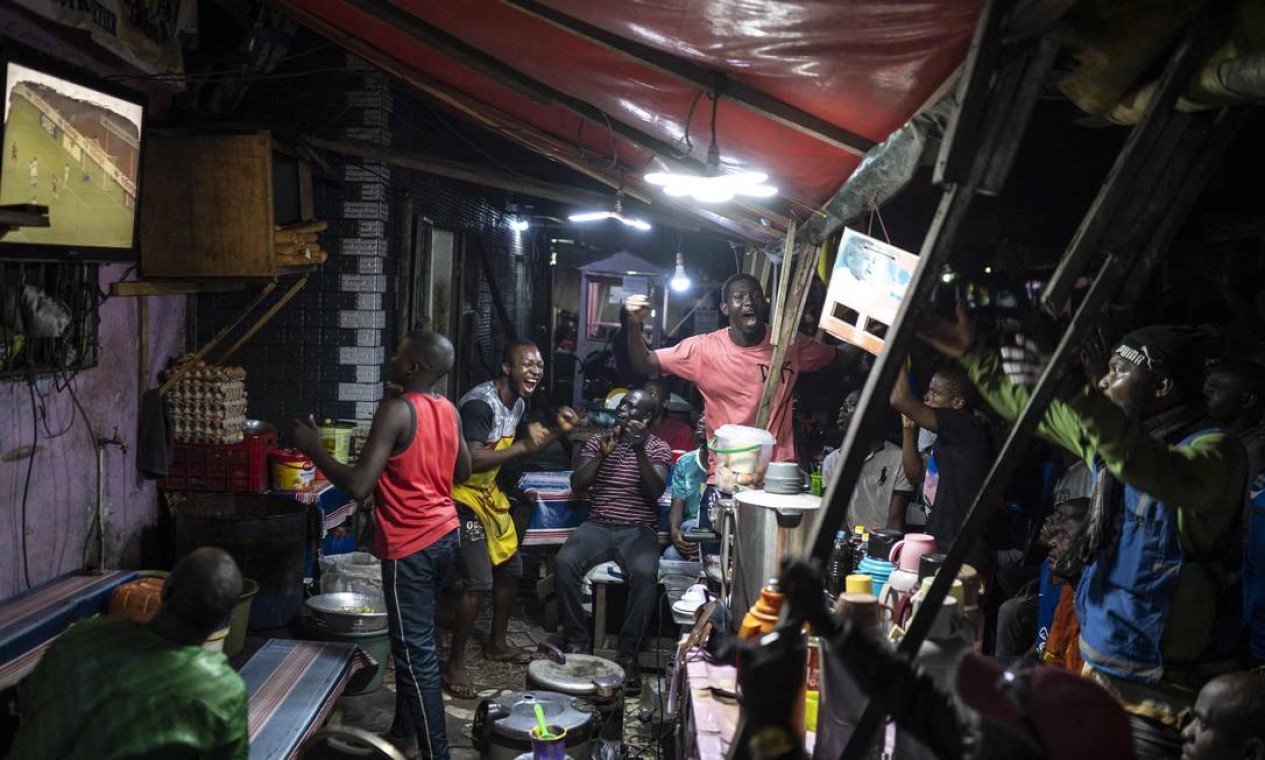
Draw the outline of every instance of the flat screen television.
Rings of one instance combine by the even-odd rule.
[[[6,50],[3,59],[3,139],[0,157],[0,205],[29,204],[48,207],[49,227],[17,227],[0,239],[0,259],[40,259],[94,261],[135,261],[142,155],[147,100],[141,94],[32,56]]]

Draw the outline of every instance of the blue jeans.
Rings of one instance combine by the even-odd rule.
[[[670,543],[663,552],[663,559],[678,561],[685,561],[691,559],[686,557],[677,549],[675,545]],[[697,526],[699,521],[696,519],[688,519],[681,522],[680,529],[683,532],[693,529]]]
[[[422,758],[426,760],[449,760],[434,620],[436,598],[455,559],[459,543],[459,530],[455,529],[431,545],[405,558],[382,561],[383,585],[396,678],[396,709],[391,733],[397,736],[415,732]]]

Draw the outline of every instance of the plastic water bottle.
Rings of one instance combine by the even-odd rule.
[[[866,555],[867,541],[868,535],[864,526],[860,525],[856,525],[853,530],[848,534],[847,540],[850,550],[850,563],[848,571],[845,575],[857,572],[858,565]]]
[[[826,589],[831,596],[836,597],[842,592],[844,585],[844,580],[850,571],[851,565],[850,548],[848,544],[846,531],[840,530],[836,535],[833,549],[827,566],[825,583]]]

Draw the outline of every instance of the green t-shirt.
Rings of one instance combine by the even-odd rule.
[[[168,760],[247,758],[249,746],[247,727],[247,687],[222,654],[165,640],[147,627],[130,620],[102,616],[76,624],[54,642],[34,672],[19,685],[20,727],[9,756],[11,760],[149,758]]]

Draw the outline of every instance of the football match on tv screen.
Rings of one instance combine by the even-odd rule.
[[[21,228],[10,233],[6,240],[33,244],[127,248],[133,245],[143,107],[16,63],[8,63],[5,79],[3,148],[3,165],[0,169],[0,204],[31,204],[47,206],[50,226]]]

